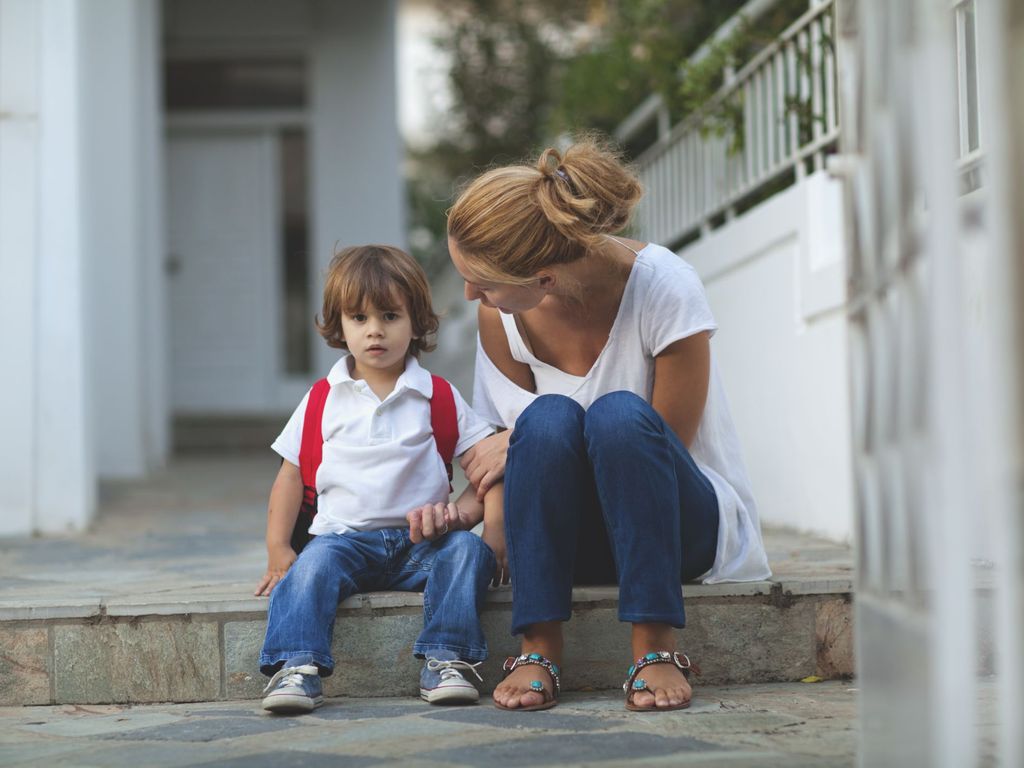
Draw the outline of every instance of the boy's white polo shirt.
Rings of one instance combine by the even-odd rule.
[[[437,450],[432,431],[430,401],[434,386],[430,375],[411,355],[392,392],[381,402],[364,380],[353,380],[349,368],[350,355],[346,354],[334,365],[327,377],[331,387],[325,405],[323,421],[323,460],[317,474],[318,510],[309,532],[315,535],[407,526],[406,514],[423,504],[448,501],[450,492],[446,468]],[[459,435],[454,455],[458,456],[495,430],[471,409],[453,385]],[[282,458],[298,466],[304,417],[309,395],[308,391],[272,447]]]

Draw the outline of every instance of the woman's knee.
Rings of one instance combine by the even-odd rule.
[[[517,419],[511,440],[515,443],[527,442],[538,447],[542,447],[568,440],[572,441],[582,435],[585,413],[581,405],[570,398],[562,395],[541,395],[523,411]]]
[[[629,440],[632,435],[658,428],[659,418],[651,405],[634,393],[626,391],[615,391],[602,396],[595,401],[586,412],[584,419],[584,431],[588,446],[611,441],[619,445]]]

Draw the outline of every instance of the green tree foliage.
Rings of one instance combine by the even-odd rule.
[[[682,64],[713,32],[742,6],[743,0],[610,0],[604,5],[604,17],[601,31],[586,48],[578,52],[568,61],[556,113],[557,127],[562,130],[590,128],[611,132],[634,108],[652,93],[660,93],[669,105],[674,118],[679,116],[679,69]]]
[[[440,5],[449,22],[448,32],[435,43],[451,59],[450,82],[453,100],[443,138],[430,149],[410,152],[409,199],[413,250],[429,270],[445,264],[444,214],[459,184],[487,167],[526,158],[563,135],[596,130],[609,133],[652,92],[661,93],[675,121],[699,106],[720,87],[723,62],[738,65],[806,9],[806,0],[783,0],[781,7],[754,25],[743,25],[733,38],[713,47],[706,64],[685,71],[684,61],[744,4],[744,0],[450,0]]]
[[[411,247],[428,271],[441,266],[447,259],[443,240],[444,214],[459,184],[489,166],[519,160],[550,139],[551,115],[559,100],[561,74],[566,57],[558,30],[579,25],[586,13],[587,0],[567,0],[549,4],[538,0],[453,0],[442,5],[449,22],[448,33],[434,42],[451,60],[449,80],[453,101],[443,138],[427,150],[410,151],[409,206],[412,230]]]

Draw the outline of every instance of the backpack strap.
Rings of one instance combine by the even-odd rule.
[[[453,468],[452,463],[459,435],[457,413],[452,388],[448,381],[441,377],[431,374],[433,385],[433,393],[430,401],[431,415],[431,425],[437,449],[445,465],[450,483],[453,477]]]
[[[324,378],[317,381],[311,389],[305,410],[299,460],[299,466],[304,488],[303,507],[308,509],[313,516],[316,512],[316,474],[322,461],[323,443],[322,421],[326,400],[330,390],[328,379]]]

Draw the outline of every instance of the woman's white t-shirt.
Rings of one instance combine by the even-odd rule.
[[[630,391],[651,402],[656,357],[672,343],[706,330],[713,335],[717,328],[701,282],[694,269],[667,248],[650,243],[637,253],[608,341],[590,371],[584,376],[571,375],[536,358],[526,346],[512,315],[500,315],[513,358],[531,367],[536,385],[536,394],[521,388],[504,376],[487,356],[478,340],[473,405],[476,412],[493,423],[512,428],[519,414],[540,394],[563,394],[587,408],[600,396],[615,391]],[[716,557],[712,569],[701,578],[705,583],[763,580],[771,575],[763,545],[757,511],[712,349],[711,369],[708,396],[696,437],[689,449],[692,457],[714,486],[718,499],[720,518]]]

